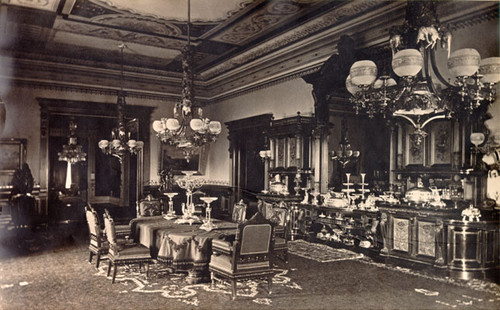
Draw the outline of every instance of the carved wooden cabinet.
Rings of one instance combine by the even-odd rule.
[[[451,275],[464,279],[475,277],[491,277],[498,273],[499,249],[499,236],[497,215],[491,214],[485,214],[486,220],[470,222],[462,220],[460,209],[426,209],[403,206],[380,205],[379,209],[381,214],[380,227],[383,239],[383,247],[380,253],[384,257],[401,259],[407,261],[431,265],[447,271]]]
[[[499,221],[494,221],[466,222],[453,220],[448,222],[447,229],[447,262],[450,273],[459,278],[468,279],[477,274],[481,277],[489,276],[491,270],[498,272],[499,264]]]

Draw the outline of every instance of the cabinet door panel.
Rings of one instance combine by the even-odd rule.
[[[409,252],[410,221],[407,219],[393,218],[393,249],[400,251]]]
[[[418,232],[417,254],[426,256],[435,257],[436,252],[435,251],[435,238],[436,240],[435,224],[432,222],[419,221],[417,226]]]

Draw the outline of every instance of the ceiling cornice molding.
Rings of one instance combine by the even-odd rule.
[[[375,8],[382,3],[379,1],[361,1],[347,1],[335,9],[315,19],[297,27],[292,31],[269,40],[245,52],[235,56],[222,64],[213,67],[199,74],[202,80],[206,80],[210,79],[236,67],[263,56],[271,52],[319,32],[324,29],[333,25],[343,18],[347,19],[349,16],[353,17],[357,14]],[[361,20],[365,18],[364,15],[356,18]],[[402,5],[397,3],[389,5]],[[381,9],[380,14],[385,13]]]
[[[0,76],[0,80],[8,81],[11,86],[22,87],[27,87],[33,89],[37,89],[54,91],[78,93],[82,93],[95,95],[116,96],[120,88],[112,88],[94,85],[85,85],[65,83],[55,82],[53,80],[19,79],[16,78],[7,80],[4,76]],[[179,95],[174,95],[157,92],[147,91],[141,91],[129,89],[124,89],[127,98],[132,98],[153,100],[160,101],[175,101],[179,99]]]
[[[303,68],[299,70],[295,70],[290,72],[272,77],[267,80],[261,80],[255,83],[248,87],[241,87],[224,93],[218,94],[216,96],[208,98],[203,98],[207,103],[212,104],[216,103],[232,98],[247,94],[254,92],[277,85],[281,83],[287,82],[307,75],[315,73],[319,71],[323,63],[319,63],[314,66],[310,66]]]

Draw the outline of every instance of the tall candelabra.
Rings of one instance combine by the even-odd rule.
[[[218,199],[217,197],[201,197],[200,199],[206,203],[206,218],[204,222],[205,223],[200,226],[200,229],[203,229],[207,231],[210,231],[216,228],[217,228],[217,226],[213,224],[211,216],[211,208],[210,204]]]
[[[182,171],[186,176],[177,180],[177,183],[181,188],[186,190],[186,199],[185,210],[183,210],[184,217],[194,217],[194,205],[192,199],[193,191],[201,187],[205,182],[202,178],[193,178],[194,171]]]

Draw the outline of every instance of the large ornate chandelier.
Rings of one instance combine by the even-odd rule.
[[[377,67],[373,61],[367,60],[358,61],[353,64],[346,80],[346,88],[352,95],[351,100],[357,113],[364,110],[370,118],[376,115],[402,117],[409,121],[415,128],[414,138],[416,143],[420,143],[427,134],[423,129],[426,124],[435,119],[471,114],[480,107],[490,104],[495,100],[494,84],[500,80],[500,57],[492,57],[481,60],[479,53],[474,49],[469,48],[457,50],[450,54],[451,34],[445,25],[440,24],[437,18],[434,2],[428,1],[407,1],[406,22],[401,26],[391,29],[390,43],[393,55],[392,62],[392,69],[399,81],[386,73],[377,79]],[[438,70],[435,53],[438,46],[448,49],[448,68],[455,77],[454,84],[449,83]],[[440,84],[435,83],[433,75],[439,80]]]
[[[111,140],[102,140],[97,144],[104,154],[115,156],[122,162],[123,158],[128,154],[137,154],[143,147],[144,143],[130,138],[130,133],[127,129],[124,116],[124,106],[126,105],[125,98],[125,93],[123,90],[123,50],[126,44],[122,44],[118,47],[121,49],[121,81],[117,99],[118,119],[118,126],[114,128],[111,133]]]
[[[221,131],[221,123],[217,121],[213,121],[203,117],[203,111],[201,107],[197,107],[194,103],[193,66],[193,59],[194,51],[190,39],[190,29],[191,25],[190,18],[190,0],[188,0],[188,10],[187,31],[188,39],[187,44],[182,51],[182,67],[183,71],[182,80],[182,88],[181,101],[175,104],[174,109],[173,118],[162,118],[153,122],[153,128],[162,143],[173,145],[182,150],[185,157],[188,161],[200,148],[208,143],[213,142]]]

